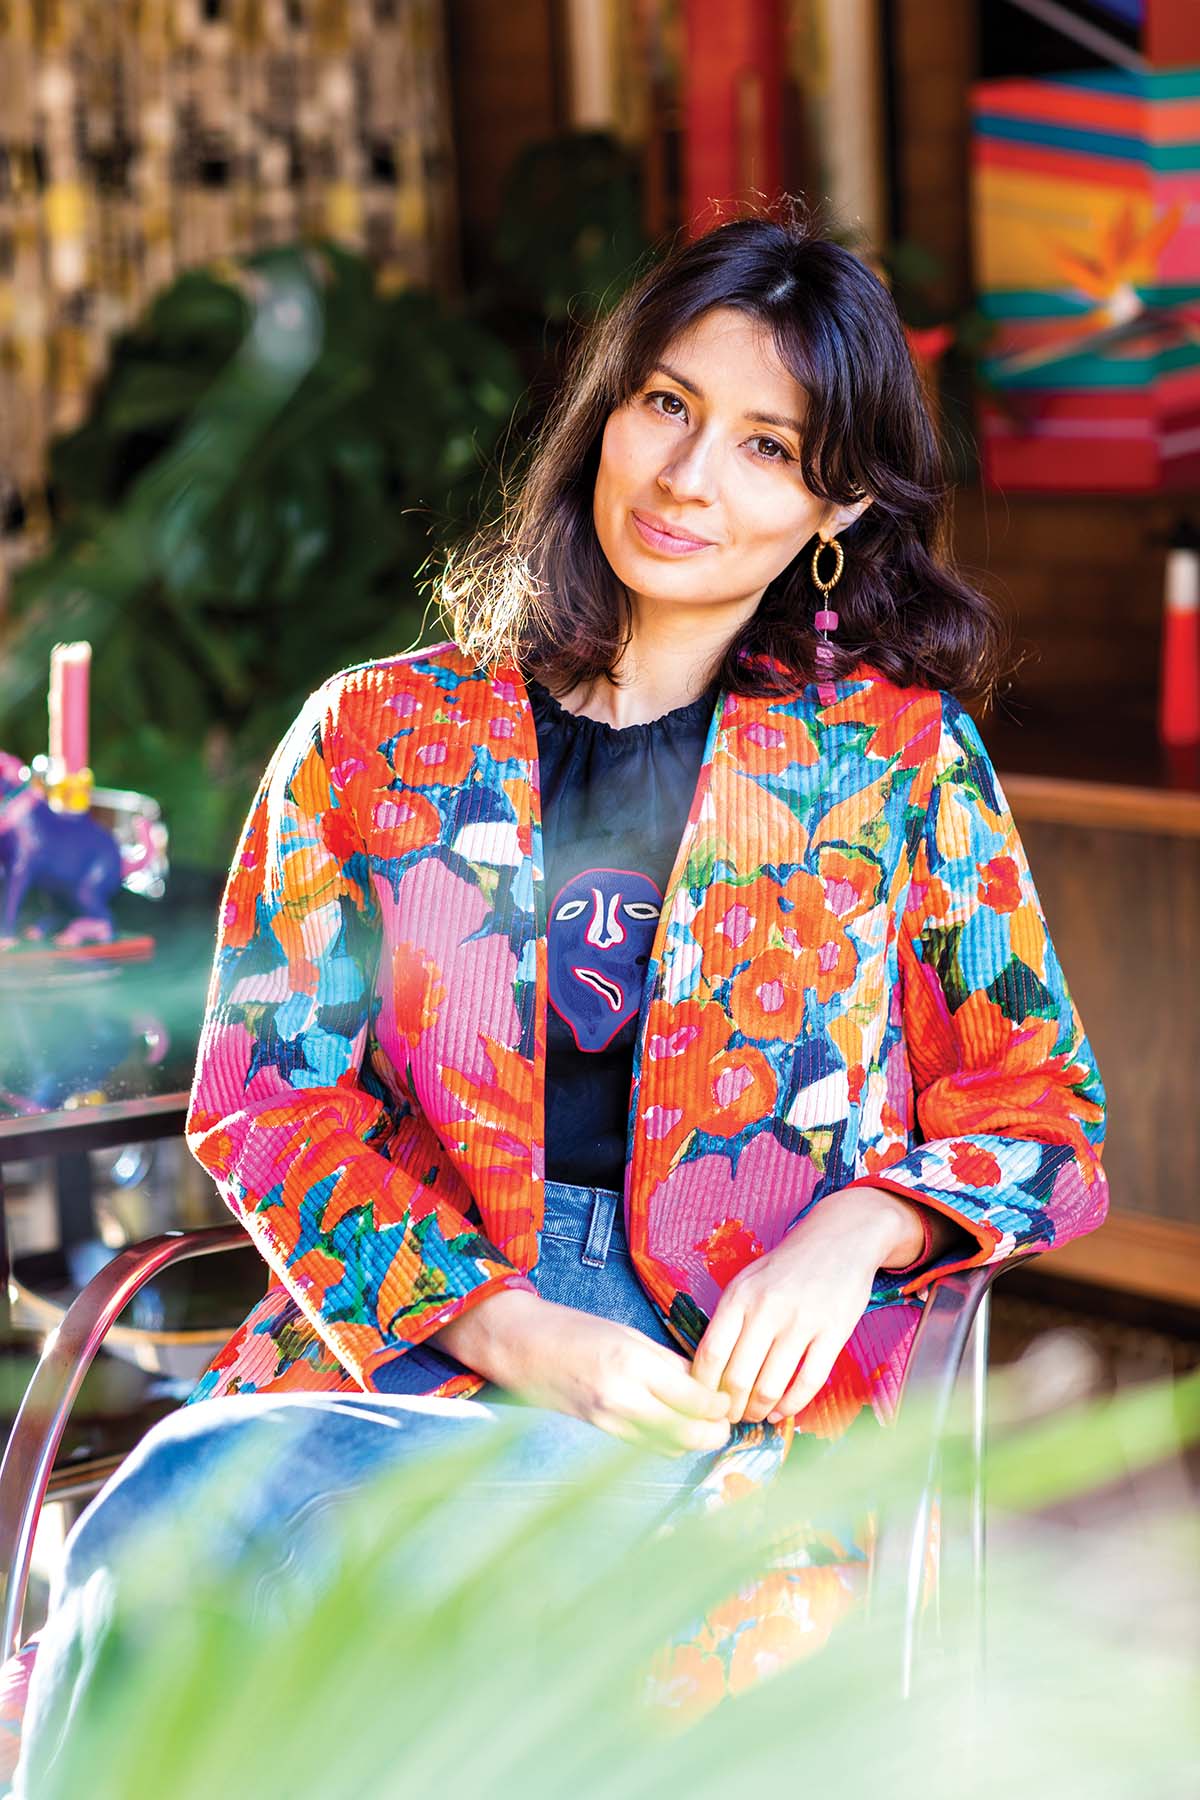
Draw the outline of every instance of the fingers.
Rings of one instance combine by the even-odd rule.
[[[828,1338],[817,1337],[812,1342],[794,1378],[769,1416],[773,1422],[800,1412],[818,1394],[828,1381],[841,1346]]]
[[[797,1377],[806,1346],[804,1336],[794,1331],[778,1336],[763,1362],[751,1389],[743,1414],[747,1421],[761,1422],[774,1412],[789,1385]]]
[[[795,1380],[809,1344],[807,1331],[790,1320],[785,1327],[764,1308],[747,1313],[738,1302],[735,1293],[726,1290],[696,1353],[693,1370],[706,1384],[710,1381],[729,1396],[730,1421],[760,1422],[776,1412],[790,1383]]]
[[[702,1384],[714,1390],[719,1389],[730,1356],[735,1348],[742,1329],[743,1315],[732,1293],[722,1295],[697,1348],[692,1364],[692,1373]]]
[[[607,1411],[596,1416],[593,1422],[616,1435],[662,1452],[679,1454],[689,1451],[714,1451],[720,1449],[728,1439],[730,1427],[727,1417],[716,1420],[685,1416],[650,1392],[644,1392],[634,1410]]]
[[[716,1391],[698,1380],[685,1359],[668,1351],[664,1353],[661,1362],[657,1361],[649,1379],[650,1391],[676,1411],[689,1417],[711,1421],[726,1421],[730,1412],[727,1393]]]
[[[747,1405],[775,1342],[775,1332],[764,1319],[753,1318],[746,1320],[723,1374],[721,1385],[730,1397],[730,1418],[738,1422],[747,1417]]]

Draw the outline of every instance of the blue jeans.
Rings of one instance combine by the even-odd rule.
[[[579,1419],[547,1409],[513,1409],[494,1387],[476,1400],[438,1400],[391,1394],[241,1394],[197,1401],[158,1422],[79,1518],[67,1539],[31,1681],[14,1796],[37,1796],[39,1781],[53,1766],[82,1687],[88,1681],[120,1581],[120,1550],[161,1520],[196,1514],[197,1497],[216,1471],[252,1468],[254,1479],[225,1482],[203,1496],[206,1572],[219,1573],[255,1550],[252,1615],[284,1618],[334,1567],[336,1536],[327,1525],[340,1500],[378,1472],[493,1430],[503,1420],[523,1427],[483,1478],[462,1486],[437,1516],[436,1536],[398,1546],[396,1578],[405,1581],[431,1569],[437,1544],[471,1544],[473,1556],[502,1541],[521,1515],[616,1449],[612,1437]],[[626,1239],[620,1194],[549,1181],[534,1282],[543,1297],[628,1325],[677,1350],[633,1270]],[[709,1465],[713,1452],[641,1458],[607,1496],[607,1550],[654,1524]],[[178,1565],[178,1604],[187,1604],[194,1565],[183,1555]]]

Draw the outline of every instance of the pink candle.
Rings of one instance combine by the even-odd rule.
[[[49,701],[49,754],[52,778],[74,773],[88,766],[88,713],[91,646],[87,641],[55,645],[51,654]]]

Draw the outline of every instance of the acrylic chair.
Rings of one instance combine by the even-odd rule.
[[[170,1231],[122,1249],[87,1283],[48,1338],[17,1415],[0,1467],[0,1580],[4,1598],[0,1664],[18,1651],[36,1530],[55,1461],[75,1398],[106,1334],[141,1286],[168,1267],[193,1257],[244,1247],[251,1241],[241,1225],[232,1223],[185,1231]],[[906,1368],[901,1399],[919,1391],[928,1402],[929,1442],[922,1449],[926,1475],[911,1519],[884,1519],[874,1559],[871,1591],[901,1594],[903,1602],[900,1684],[904,1696],[911,1690],[930,1539],[940,1495],[940,1456],[960,1376],[966,1370],[970,1383],[971,1478],[969,1500],[972,1647],[981,1673],[985,1558],[983,1464],[990,1285],[1017,1258],[1011,1260],[939,1278],[921,1314]],[[108,1466],[93,1480],[96,1491],[113,1471]],[[76,1482],[71,1494],[84,1492]]]
[[[922,1623],[932,1587],[932,1631],[936,1634],[943,1568],[940,1550],[942,1495],[941,1464],[956,1402],[961,1398],[969,1437],[967,1471],[968,1589],[960,1612],[967,1638],[957,1647],[968,1660],[968,1673],[978,1695],[984,1671],[986,1598],[986,1510],[985,1465],[991,1286],[998,1276],[1032,1257],[1029,1253],[938,1278],[918,1323],[903,1377],[899,1406],[907,1430],[915,1429],[908,1400],[922,1400],[926,1442],[918,1447],[924,1475],[916,1502],[907,1519],[898,1507],[884,1517],[873,1557],[871,1593],[902,1605],[899,1688],[905,1698],[912,1693]]]

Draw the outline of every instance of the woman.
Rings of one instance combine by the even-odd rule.
[[[1064,1242],[1104,1219],[1103,1089],[992,765],[960,695],[989,690],[999,663],[997,619],[941,556],[946,497],[933,432],[893,300],[861,260],[798,224],[746,218],[718,228],[650,270],[584,344],[507,517],[451,562],[444,587],[453,640],[338,674],[313,695],[265,773],[226,890],[187,1139],[271,1265],[271,1289],[139,1461],[81,1520],[55,1610],[63,1616],[119,1529],[238,1431],[267,1428],[279,1396],[301,1397],[311,1455],[265,1477],[262,1521],[491,1410],[461,1399],[516,1394],[541,1406],[535,1451],[515,1482],[571,1465],[606,1433],[670,1449],[650,1510],[741,1445],[836,1438],[864,1408],[887,1420],[931,1276]]]

